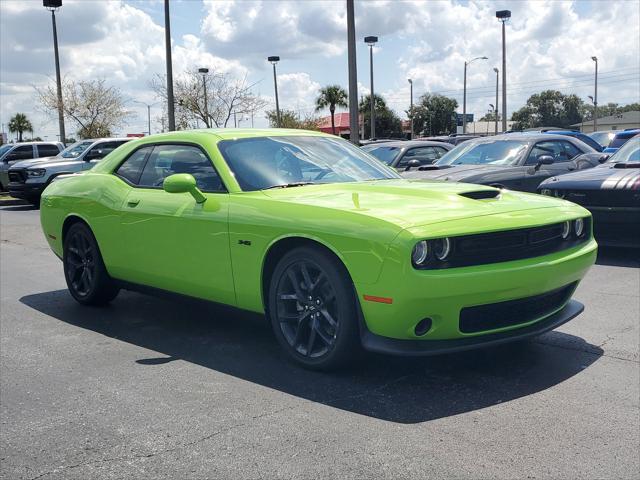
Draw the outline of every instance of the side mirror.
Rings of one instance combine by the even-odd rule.
[[[409,171],[412,168],[418,168],[422,165],[420,161],[416,159],[410,159],[405,168],[405,171]]]
[[[603,154],[598,158],[598,162],[601,163],[603,163],[609,159],[610,155],[608,154]]]
[[[204,203],[207,199],[204,195],[198,188],[195,178],[190,174],[186,174],[174,174],[167,177],[163,183],[163,190],[169,193],[189,193],[193,196],[197,203]]]
[[[534,166],[534,170],[537,171],[541,168],[542,165],[549,165],[554,163],[554,159],[552,156],[543,154],[538,156],[536,165]]]

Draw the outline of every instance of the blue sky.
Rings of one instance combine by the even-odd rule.
[[[376,89],[402,117],[409,103],[408,77],[414,79],[414,98],[425,92],[441,92],[462,102],[462,84],[464,60],[485,55],[490,60],[474,62],[468,69],[468,111],[482,116],[494,102],[495,76],[492,67],[501,67],[500,26],[494,11],[509,8],[514,14],[507,27],[508,112],[521,107],[529,95],[550,87],[585,98],[593,92],[593,54],[600,59],[599,103],[628,103],[640,101],[640,0],[626,0],[603,2],[577,1],[383,1],[355,2],[359,93],[368,93],[368,51],[361,39],[366,35],[380,36],[374,59]],[[174,69],[176,73],[201,66],[258,82],[255,91],[272,104],[273,87],[267,55],[279,55],[282,59],[278,66],[281,107],[299,110],[301,114],[312,114],[317,89],[333,82],[347,87],[345,0],[313,1],[242,0],[232,1],[171,0]],[[163,2],[158,0],[65,1],[58,18],[63,74],[71,78],[102,78],[121,89],[127,98],[151,102],[157,100],[147,85],[153,74],[164,73]],[[50,20],[40,1],[20,2],[4,0],[0,4],[0,121],[5,124],[15,111],[23,111],[32,118],[38,136],[55,135],[57,122],[39,109],[33,92],[53,77]],[[132,102],[133,117],[121,133],[145,131],[146,109]],[[263,113],[256,116],[256,126],[266,126]],[[158,111],[154,113],[152,130],[159,128]]]

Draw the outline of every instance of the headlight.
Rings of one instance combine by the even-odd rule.
[[[577,238],[578,237],[582,237],[584,233],[584,220],[581,218],[574,220],[574,232]]]
[[[445,261],[451,251],[451,241],[447,238],[442,238],[433,241],[434,256],[441,261]]]
[[[425,263],[428,257],[429,252],[428,245],[427,241],[423,240],[416,244],[413,248],[412,255],[412,261],[414,266],[418,267]]]
[[[33,169],[31,170],[27,170],[27,177],[32,178],[37,177],[43,177],[46,171],[45,169]]]
[[[562,229],[562,234],[561,232],[562,239],[567,239],[571,231],[571,225],[569,221],[565,221],[563,224]]]

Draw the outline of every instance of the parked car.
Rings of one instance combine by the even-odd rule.
[[[359,145],[362,146],[372,144],[382,143],[393,142],[401,141],[405,141],[408,139],[402,138],[397,138],[390,137],[386,138],[373,138],[362,140],[359,141]]]
[[[479,138],[479,136],[462,134],[451,134],[453,135],[443,136],[421,137],[415,140],[442,142],[448,143],[455,146],[459,144],[472,139]]]
[[[362,147],[363,150],[389,166],[401,170],[407,170],[425,165],[431,164],[453,148],[453,145],[443,142],[434,142],[414,140],[414,141],[387,142],[380,144],[370,144]]]
[[[592,237],[588,210],[553,198],[472,185],[408,181],[346,140],[319,132],[279,129],[209,129],[154,135],[127,143],[85,174],[65,176],[47,186],[41,201],[41,223],[47,242],[61,260],[70,294],[82,305],[102,305],[114,300],[120,288],[151,292],[166,291],[230,305],[266,315],[281,346],[291,359],[308,368],[329,369],[343,364],[360,349],[397,354],[430,354],[470,349],[525,338],[556,328],[580,313],[584,307],[569,298],[596,258],[597,245]]]
[[[589,136],[581,132],[573,130],[544,128],[542,129],[535,129],[527,129],[521,132],[512,132],[510,133],[529,134],[536,134],[543,133],[557,135],[565,135],[573,137],[578,139],[585,143],[591,147],[596,151],[599,152],[603,151],[603,147],[599,143]]]
[[[616,130],[607,130],[605,131],[597,131],[589,134],[589,136],[597,142],[602,146],[603,150],[608,147],[615,136],[620,131]]]
[[[92,168],[96,162],[124,143],[131,140],[131,138],[104,138],[100,139],[88,139],[77,142],[55,156],[35,159],[18,162],[9,168],[8,174],[9,180],[8,189],[11,196],[23,199],[35,205],[39,205],[41,192],[56,176],[75,173]]]
[[[602,155],[584,143],[570,136],[554,135],[543,133],[510,133],[501,135],[470,140],[454,148],[431,166],[426,166],[401,174],[407,178],[414,179],[432,179],[483,184],[497,187],[530,192],[535,192],[539,184],[547,178],[571,171],[593,167],[598,164]],[[582,155],[586,153],[593,155]]]
[[[594,234],[599,244],[609,246],[623,246],[640,247],[640,136],[636,135],[626,143],[602,165],[592,169],[549,178],[540,185],[539,190],[541,194],[562,198],[584,206],[592,213]]]
[[[606,147],[603,151],[610,154],[614,153],[621,147],[630,139],[639,134],[640,134],[640,129],[628,129],[617,133],[607,148]]]
[[[52,155],[56,155],[64,149],[63,143],[58,142],[22,142],[24,143],[5,144],[0,147],[0,191],[5,191],[9,182],[8,175],[8,171],[10,166],[19,161],[29,159],[43,157],[48,157]]]

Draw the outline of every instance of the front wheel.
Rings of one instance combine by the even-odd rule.
[[[105,267],[95,238],[88,226],[83,223],[76,223],[71,226],[64,239],[63,252],[63,266],[66,281],[69,291],[76,301],[85,305],[104,305],[110,302],[117,296],[119,289],[115,283],[110,277]]]
[[[280,344],[292,359],[307,368],[319,370],[330,370],[347,363],[360,348],[358,332],[358,324],[353,286],[345,269],[340,262],[331,255],[318,248],[302,247],[293,250],[285,255],[278,263],[272,275],[268,299],[268,311],[274,332]]]

